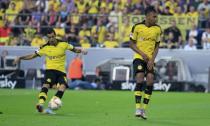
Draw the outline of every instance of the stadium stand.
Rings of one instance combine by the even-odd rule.
[[[210,25],[210,2],[207,0],[90,0],[17,0],[0,0],[0,45],[17,46],[38,46],[42,45],[44,40],[40,40],[37,45],[33,40],[38,35],[42,38],[45,34],[46,28],[53,27],[60,38],[67,41],[72,44],[77,46],[81,46],[86,48],[95,47],[95,46],[108,48],[129,47],[125,44],[130,40],[122,37],[128,36],[131,26],[135,23],[142,21],[142,16],[139,20],[139,15],[143,15],[145,7],[150,5],[154,6],[160,15],[158,24],[160,24],[164,32],[174,20],[176,20],[177,26],[181,33],[181,37],[178,43],[180,43],[173,48],[183,48],[188,42],[189,35],[190,30],[196,27],[198,33],[195,39],[197,40],[196,47],[199,49],[203,49],[202,34]],[[163,48],[171,48],[168,44],[167,36],[172,37],[177,36],[173,34],[163,34],[162,39]],[[84,27],[86,27],[86,31],[84,31]]]

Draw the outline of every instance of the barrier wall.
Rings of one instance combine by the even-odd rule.
[[[180,49],[173,50],[167,49],[160,49],[159,53],[157,57],[157,58],[162,57],[176,57],[182,59],[187,65],[193,78],[193,81],[201,83],[207,87],[208,79],[208,70],[210,66],[210,50],[185,51]],[[132,59],[133,53],[132,49],[126,48],[117,48],[113,49],[97,48],[92,48],[88,49],[88,55],[87,55],[83,57],[84,61],[84,65],[85,73],[88,74],[94,74],[95,72],[95,67],[99,64],[105,60],[107,60],[113,58],[117,58]],[[27,54],[32,53],[38,48],[30,47],[0,47],[0,53],[4,50],[8,50],[9,54],[9,55],[16,56],[24,55]],[[43,68],[44,61],[44,57],[40,58],[38,58],[28,61],[22,61],[20,67],[21,69],[25,70],[30,68],[41,69]],[[70,52],[67,52],[67,58],[66,67],[70,61],[74,56],[74,54]]]

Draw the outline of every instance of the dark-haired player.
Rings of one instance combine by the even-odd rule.
[[[18,57],[14,62],[14,64],[18,63],[21,60],[30,60],[37,57],[45,56],[46,58],[46,70],[44,83],[38,96],[39,100],[38,99],[38,103],[36,106],[36,110],[37,108],[38,112],[43,113],[44,111],[44,104],[47,98],[48,89],[54,85],[59,83],[60,85],[56,93],[53,97],[56,97],[61,99],[64,93],[64,92],[68,86],[67,87],[66,71],[65,73],[66,50],[67,50],[71,51],[75,53],[80,53],[87,54],[87,51],[82,49],[76,48],[66,42],[56,39],[56,34],[54,30],[52,29],[48,29],[47,35],[48,41],[45,45],[42,46],[39,50],[35,51],[35,53],[23,56]],[[47,109],[46,113],[52,114],[54,112],[48,109]]]
[[[156,25],[157,19],[157,13],[154,7],[150,6],[145,9],[145,20],[140,23],[134,25],[132,29],[132,31],[130,35],[131,42],[130,43],[130,48],[135,52],[134,57],[133,64],[133,68],[136,81],[135,94],[136,110],[135,115],[136,117],[140,117],[144,119],[148,119],[147,118],[145,111],[148,105],[150,98],[152,94],[154,77],[154,68],[153,70],[154,65],[154,61],[158,52],[160,40],[161,30],[160,26]],[[143,87],[144,79],[146,76],[146,88],[144,89]]]

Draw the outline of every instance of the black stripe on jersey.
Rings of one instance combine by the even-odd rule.
[[[48,41],[47,43],[41,46],[40,49],[50,44],[49,43]]]
[[[40,56],[37,52],[36,50],[35,53],[35,54],[40,57]]]
[[[145,24],[145,20],[141,22],[136,24],[132,27],[132,31],[131,32],[133,33],[136,26],[141,24]]]

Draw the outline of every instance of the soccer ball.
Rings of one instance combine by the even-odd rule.
[[[62,105],[62,101],[59,99],[61,98],[53,97],[50,101],[48,105],[48,107],[52,109],[52,110],[56,110],[60,108]]]

